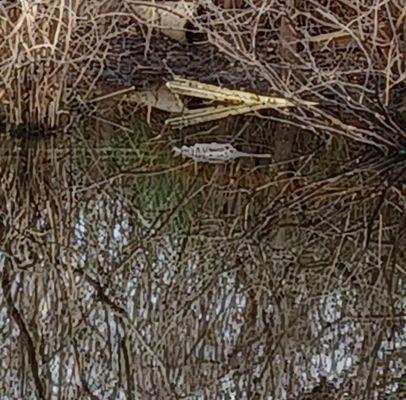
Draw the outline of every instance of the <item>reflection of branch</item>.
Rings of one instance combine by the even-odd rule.
[[[86,380],[82,371],[79,354],[77,340],[73,336],[72,340],[73,344],[74,355],[76,363],[76,368],[78,369],[78,373],[81,385],[86,393],[90,398],[92,400],[100,400],[100,398],[95,395],[91,392],[90,388]]]
[[[133,371],[132,366],[130,360],[130,355],[128,349],[128,337],[126,334],[121,341],[121,346],[124,360],[124,364],[125,372],[127,383],[127,398],[130,399],[133,397],[134,390],[133,375]]]
[[[185,168],[188,164],[183,164],[172,167],[164,168],[153,170],[141,170],[127,171],[118,173],[106,178],[88,185],[76,190],[77,194],[78,193],[84,192],[99,188],[99,187],[107,184],[112,185],[117,180],[127,177],[135,178],[136,177],[147,177],[158,176],[171,173],[171,172]],[[71,191],[72,188],[68,186],[67,191]]]
[[[35,346],[22,316],[18,310],[14,305],[10,289],[11,287],[9,272],[7,267],[5,266],[1,283],[3,292],[10,315],[16,323],[19,329],[22,340],[26,348],[31,369],[37,393],[39,399],[45,399],[45,390],[43,382],[41,380],[39,373],[39,368],[36,356]]]
[[[192,183],[188,189],[169,213],[163,221],[159,224],[160,218],[163,214],[162,212],[155,220],[152,224],[149,230],[150,236],[154,231],[154,229],[159,223],[158,229],[162,229],[166,224],[170,222],[171,218],[175,215],[178,210],[189,201],[196,196],[203,190],[204,186],[200,187],[194,193],[193,190],[198,178],[197,174]]]
[[[130,321],[126,310],[122,307],[118,305],[106,295],[104,290],[100,283],[91,277],[87,274],[81,271],[76,269],[75,272],[84,277],[84,278],[95,290],[100,301],[104,304],[108,306],[119,318],[123,324],[123,329],[128,328],[132,332],[133,332],[139,342],[149,355],[153,357],[156,363],[160,370],[163,379],[165,383],[166,389],[169,396],[172,391],[165,365],[159,356],[149,344],[145,341],[143,336],[136,327],[132,321]]]

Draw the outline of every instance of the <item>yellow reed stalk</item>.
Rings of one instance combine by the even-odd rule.
[[[225,88],[221,88],[217,86],[190,80],[177,78],[173,81],[167,83],[167,87],[173,92],[177,94],[211,100],[214,101],[227,103],[251,105],[266,104],[272,107],[294,107],[296,104],[286,99],[278,97],[268,96],[237,90],[232,90]],[[301,102],[301,104],[308,105],[315,105],[318,103],[312,102]]]
[[[166,124],[172,127],[179,128],[210,121],[224,118],[230,116],[239,115],[258,110],[265,109],[294,107],[298,104],[302,105],[313,106],[319,104],[315,102],[303,101],[295,103],[283,98],[261,95],[243,91],[233,90],[199,82],[178,78],[173,81],[167,83],[168,89],[175,94],[200,98],[223,104],[192,110],[187,110],[180,116],[167,119]]]
[[[269,108],[269,105],[262,104],[250,105],[241,104],[237,105],[230,105],[226,106],[222,105],[217,106],[213,106],[192,110],[188,110],[180,116],[169,118],[165,121],[165,124],[174,128],[180,128],[193,125],[225,118],[229,116],[234,116]]]

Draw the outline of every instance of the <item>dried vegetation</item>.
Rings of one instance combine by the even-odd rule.
[[[4,0],[0,2],[0,397],[6,399],[223,399],[376,399],[404,399],[405,359],[406,137],[406,6],[404,0],[256,0],[204,1],[192,3],[155,1]],[[180,108],[166,91],[162,100],[159,87],[175,76],[236,89],[319,103],[316,107],[298,106],[293,110],[266,110],[174,132],[164,127],[166,102],[173,112]],[[180,163],[170,152],[172,146],[191,145],[201,142],[231,143],[242,152],[273,154],[273,161],[248,159],[225,165]],[[168,15],[175,5],[177,30],[167,26]],[[183,99],[192,108],[200,105]]]

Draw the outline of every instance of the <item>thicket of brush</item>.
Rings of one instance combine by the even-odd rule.
[[[290,0],[234,0],[185,2],[91,1],[69,0],[13,1],[0,1],[0,266],[1,280],[0,333],[0,398],[226,399],[232,392],[240,399],[274,399],[335,398],[367,399],[402,398],[405,358],[404,296],[405,290],[406,53],[406,8],[404,0]],[[319,106],[264,112],[172,132],[161,123],[169,114],[153,110],[149,126],[143,111],[123,95],[161,84],[174,76],[297,100],[319,101]],[[171,146],[200,142],[230,142],[241,151],[274,154],[273,162],[248,160],[228,165],[191,165],[171,157]],[[185,32],[159,25],[169,12]]]

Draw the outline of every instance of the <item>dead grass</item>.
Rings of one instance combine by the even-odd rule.
[[[397,145],[405,133],[387,113],[387,109],[398,92],[404,90],[405,70],[405,12],[401,1],[389,2],[366,0],[354,4],[342,0],[334,3],[308,0],[301,0],[288,3],[270,2],[257,2],[238,8],[223,8],[213,2],[207,2],[199,14],[190,12],[191,18],[190,24],[195,31],[206,35],[207,43],[218,50],[223,58],[235,62],[235,71],[229,74],[228,81],[232,86],[251,85],[246,89],[265,88],[269,94],[278,94],[291,99],[309,98],[316,99],[333,106],[310,112],[303,107],[290,122],[303,125],[314,131],[324,131],[378,147]],[[109,58],[119,58],[122,66],[127,62],[139,68],[144,59],[153,58],[157,41],[162,42],[159,32],[159,23],[146,22],[136,13],[138,2],[90,1],[85,3],[75,0],[60,2],[2,1],[0,27],[4,40],[0,46],[0,74],[2,81],[2,113],[8,121],[18,124],[27,120],[54,126],[66,121],[80,101],[86,103],[93,95],[103,77],[108,74]],[[125,47],[120,50],[111,47],[115,40],[123,35],[127,36],[127,43],[139,43],[142,53],[127,53]],[[162,62],[156,61],[143,73],[134,71],[135,75],[149,81],[154,71],[162,71]],[[182,67],[189,78],[202,79],[179,62],[179,67],[172,72],[182,76]],[[189,49],[201,50],[205,57],[204,44],[196,44]],[[156,9],[163,12],[170,6],[158,2]],[[160,46],[171,47],[170,40]],[[219,70],[214,72],[220,76],[222,67],[219,63]],[[287,119],[287,114],[281,113],[280,118]],[[371,122],[375,127],[373,132],[370,128]]]

